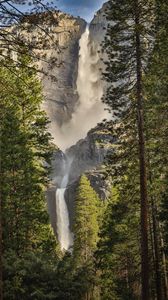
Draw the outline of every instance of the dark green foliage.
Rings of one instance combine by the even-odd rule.
[[[94,300],[94,290],[96,278],[96,273],[94,263],[94,252],[97,248],[99,225],[100,208],[98,196],[91,186],[89,181],[85,175],[83,175],[80,180],[78,189],[77,190],[75,206],[74,236],[73,262],[75,267],[74,272],[76,278],[79,277],[83,287],[81,290],[81,296],[84,297],[84,295],[92,295]]]
[[[33,300],[42,299],[46,300],[49,299],[56,299],[55,289],[56,285],[56,268],[59,260],[50,255],[52,254],[33,252],[29,252],[20,257],[17,256],[15,252],[9,251],[4,254],[4,264],[5,268],[4,273],[4,299],[9,300],[21,299],[25,300],[30,299],[35,299]]]
[[[86,176],[82,176],[80,180],[79,185],[77,192],[75,206],[75,211],[74,234],[74,251],[73,255],[75,260],[83,262],[87,262],[93,255],[94,250],[96,249],[96,245],[98,240],[98,229],[99,231],[98,222],[98,197],[96,193],[90,185],[90,183]]]
[[[104,100],[115,117],[123,117],[129,108],[131,103],[130,94],[131,96],[137,82],[137,64],[136,41],[136,36],[137,30],[140,35],[141,43],[141,59],[144,69],[147,63],[146,61],[151,50],[152,44],[151,34],[154,33],[153,23],[154,1],[150,0],[146,1],[135,1],[129,0],[119,1],[109,1],[107,11],[107,19],[111,22],[108,27],[103,47],[109,59],[105,62],[106,66],[106,69],[104,73],[104,77],[109,85]],[[140,26],[138,29],[135,20],[137,6],[140,13]]]
[[[161,203],[160,216],[160,220],[162,223],[163,230],[165,242],[165,249],[167,256],[168,254],[168,195],[167,176],[163,179],[165,179],[165,184],[163,186],[163,192],[161,194]]]
[[[122,186],[117,188],[113,189],[111,198],[109,201],[104,217],[104,221],[100,233],[100,240],[98,244],[98,249],[96,252],[97,266],[100,272],[101,299],[137,299],[139,294],[140,282],[140,255],[139,251],[140,247],[140,227],[139,225],[140,215],[138,203],[135,196],[128,199],[126,193],[124,197],[122,190]],[[125,183],[125,190],[129,180],[122,178]]]
[[[119,202],[118,206],[122,216],[122,204],[125,208],[129,217],[130,212],[126,208],[131,204],[133,210],[139,214],[138,203],[140,198],[138,161],[139,159],[138,149],[141,142],[138,137],[139,127],[139,119],[143,120],[143,113],[140,117],[140,110],[142,113],[144,109],[144,125],[142,131],[146,141],[146,162],[149,208],[149,225],[148,229],[149,235],[150,279],[150,291],[152,300],[157,294],[157,299],[165,299],[163,293],[166,275],[165,271],[166,267],[162,252],[163,244],[168,241],[162,239],[166,228],[166,212],[167,186],[166,182],[167,174],[167,102],[167,54],[168,49],[167,44],[167,20],[166,15],[168,11],[168,7],[165,1],[119,1],[111,0],[107,9],[107,18],[111,22],[107,30],[107,35],[104,44],[104,50],[108,56],[107,66],[104,75],[109,85],[104,101],[109,107],[116,118],[112,125],[106,124],[111,127],[111,131],[117,139],[115,151],[108,159],[107,170],[112,176],[113,184],[117,184],[119,196]],[[114,224],[116,207],[111,208],[112,214],[109,218],[106,224],[110,224],[109,229],[104,231],[104,238],[102,235],[99,245],[98,257],[100,253],[103,262],[104,252],[103,244],[106,248],[110,262],[106,264],[112,268],[119,265],[118,260],[116,265],[114,257],[116,249],[111,248],[108,253],[108,249],[112,246],[108,243],[108,239],[116,245],[120,244],[121,255],[120,261],[124,261],[126,252],[121,250],[127,243],[127,238],[120,243],[118,240],[121,234],[115,234],[114,227],[122,221],[117,217],[115,225]],[[113,291],[109,299],[131,299],[138,296],[134,287],[131,293],[127,295],[125,287],[125,294],[122,296],[122,290],[117,289],[125,283],[116,281],[115,272],[107,267],[109,273],[104,269],[105,278],[104,283],[107,290],[106,298]],[[133,228],[133,224],[129,223],[128,230],[134,236],[138,231],[138,227],[132,232]],[[133,268],[133,273],[139,270],[139,260],[135,261]],[[138,93],[141,90],[140,95],[142,102],[140,107],[137,101]],[[139,37],[139,53],[137,53],[137,37]],[[138,91],[138,81],[141,75],[141,84]],[[135,249],[133,247],[130,253],[133,258]],[[161,209],[162,223],[159,219],[159,212]],[[137,28],[137,16],[139,19],[139,25]],[[148,295],[144,295],[144,299],[148,299]],[[142,73],[138,73],[138,66]],[[119,281],[123,277],[119,274]],[[137,247],[140,246],[137,238]],[[110,284],[113,289],[108,288]],[[141,223],[145,219],[141,218]],[[142,238],[143,232],[140,233]],[[164,227],[164,231],[160,229]],[[111,282],[109,280],[111,274]],[[120,207],[120,200],[122,203]],[[101,267],[103,270],[103,263]]]
[[[50,162],[52,147],[50,142],[51,138],[46,129],[48,122],[44,113],[40,109],[40,105],[42,100],[40,87],[34,73],[26,67],[16,71],[18,76],[13,76],[3,68],[1,72],[1,78],[6,84],[4,89],[1,84],[2,90],[1,96],[2,102],[2,106],[1,141],[1,165],[2,187],[1,191],[2,197],[3,221],[4,227],[3,238],[4,248],[13,249],[18,253],[22,253],[28,248],[44,247],[45,238],[47,243],[52,235],[49,234],[48,215],[45,202],[44,191],[48,178],[48,169],[46,163]],[[25,56],[20,58],[29,64],[29,59]],[[21,83],[19,76],[25,81],[26,86]],[[12,83],[14,87],[10,93]]]
[[[49,223],[49,218],[46,205],[45,192],[48,181],[50,159],[54,148],[51,143],[51,137],[47,131],[47,127],[48,121],[45,114],[40,108],[42,100],[41,89],[35,73],[36,72],[29,69],[30,59],[25,55],[20,58],[24,62],[25,67],[18,69],[13,66],[14,74],[12,74],[4,68],[0,68],[0,83],[1,93],[0,98],[1,102],[0,111],[1,118],[0,129],[0,155],[1,163],[0,174],[1,180],[0,191],[2,203],[3,254],[4,260],[4,299],[27,299],[31,294],[33,299],[54,299],[48,285],[52,278],[50,274],[57,256],[57,243]],[[49,282],[47,282],[47,275]]]

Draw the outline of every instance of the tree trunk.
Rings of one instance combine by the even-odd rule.
[[[161,244],[162,256],[163,271],[164,281],[164,294],[165,300],[167,300],[168,298],[168,283],[167,272],[166,257],[164,249],[164,242],[162,234],[162,229],[160,224],[159,222],[159,227],[160,231],[159,229],[160,239]]]
[[[162,292],[161,275],[160,265],[159,252],[158,239],[157,235],[158,229],[156,217],[157,211],[156,207],[154,203],[154,201],[152,198],[151,202],[152,208],[152,212],[153,230],[154,241],[155,259],[155,274],[156,280],[155,278],[156,284],[156,288],[157,300],[162,300]]]
[[[0,300],[4,299],[3,298],[3,285],[2,270],[2,203],[1,194],[1,190],[0,192]],[[0,188],[1,189],[1,185]]]
[[[137,91],[136,95],[137,101],[137,120],[139,140],[139,153],[140,175],[140,184],[141,206],[141,269],[142,291],[142,300],[149,300],[149,270],[148,247],[148,210],[147,187],[147,176],[146,167],[145,148],[144,125],[143,103],[142,84],[142,65],[141,50],[140,27],[140,11],[139,0],[135,0],[135,24],[136,46],[136,67],[137,83],[136,87]]]
[[[1,144],[1,122],[0,124],[0,300],[3,300],[3,282],[2,273],[3,275],[2,268],[2,180],[1,182],[2,178],[2,174],[1,176],[2,171],[1,162],[1,155],[2,151]]]
[[[152,258],[151,274],[151,278],[152,282],[155,282],[155,257],[154,244],[153,229],[152,215],[151,206],[149,208],[149,231],[150,237],[149,244],[151,244]],[[155,291],[153,288],[151,291],[151,295],[152,299],[155,299]]]
[[[159,225],[157,219],[157,208],[156,201],[152,195],[151,197],[151,207],[152,225],[153,242],[154,250],[154,264],[155,278],[155,282],[156,290],[157,300],[161,300],[163,299],[162,288],[162,284],[161,265],[161,261],[160,257],[161,253],[160,245],[158,237],[159,235]],[[152,182],[152,177],[150,161],[149,157],[148,155],[148,159],[149,173],[149,180],[152,187],[153,180]]]

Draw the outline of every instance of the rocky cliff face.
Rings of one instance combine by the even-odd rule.
[[[70,214],[70,221],[71,225],[73,224],[74,212],[74,202],[76,190],[79,182],[79,179],[82,174],[86,174],[90,181],[92,186],[95,190],[99,196],[101,200],[105,200],[108,196],[110,191],[110,183],[109,179],[105,174],[105,168],[104,164],[106,156],[112,152],[114,148],[115,144],[115,140],[111,134],[110,130],[105,129],[103,125],[98,125],[97,127],[89,131],[86,138],[81,140],[77,142],[77,144],[67,149],[66,154],[67,159],[71,158],[72,162],[70,171],[69,184],[66,191],[66,199]]]
[[[69,16],[64,14],[60,14],[58,20],[58,25],[55,27],[50,29],[50,36],[52,34],[55,44],[59,46],[55,49],[49,45],[45,51],[45,55],[46,59],[50,61],[50,63],[40,62],[40,68],[42,68],[46,74],[41,76],[43,87],[44,95],[45,97],[44,108],[51,121],[52,126],[55,124],[60,126],[71,118],[76,102],[77,102],[76,85],[78,62],[79,40],[84,30],[86,25],[85,21],[79,18],[75,19]]]
[[[43,75],[41,76],[43,87],[44,95],[45,97],[44,108],[48,115],[52,123],[52,125],[56,124],[60,126],[71,118],[75,105],[77,101],[76,84],[78,64],[79,38],[80,40],[81,35],[85,29],[86,25],[85,21],[79,18],[72,18],[70,15],[60,14],[58,20],[58,26],[50,29],[50,36],[52,31],[53,37],[55,42],[58,46],[57,50],[49,46],[45,51],[45,55],[47,60],[51,62],[50,64],[43,62],[40,63],[42,68],[47,75]]]
[[[97,50],[99,53],[100,59],[99,66],[100,70],[104,71],[105,70],[105,66],[104,61],[108,60],[107,59],[106,53],[102,52],[102,45],[105,37],[106,31],[108,24],[105,14],[108,6],[108,2],[106,2],[99,11],[97,11],[93,19],[90,24],[90,38],[94,46]],[[103,81],[103,85],[104,93],[105,93],[107,87],[107,83],[106,83],[102,80]]]
[[[74,110],[75,105],[77,101],[76,84],[78,64],[79,40],[86,27],[86,22],[80,18],[76,18],[61,12],[54,11],[49,13],[34,14],[26,17],[21,21],[20,25],[14,26],[9,29],[15,33],[18,38],[18,41],[23,42],[29,49],[29,51],[34,61],[38,68],[38,74],[42,82],[44,98],[43,107],[47,114],[50,120],[54,130],[57,130],[62,124],[70,119]]]
[[[108,5],[108,2],[106,2],[99,11],[97,11],[93,19],[90,24],[90,34],[91,40],[95,42],[99,48],[103,40],[105,35],[105,30],[107,26],[107,21],[105,15],[106,10]]]
[[[108,153],[111,150],[110,145],[113,141],[113,139],[110,133],[105,129],[104,129],[102,125],[99,125],[95,128],[90,130],[88,133],[86,138],[81,140],[77,142],[77,144],[73,146],[66,150],[66,155],[68,158],[72,158],[71,170],[70,175],[70,182],[71,182],[80,176],[84,172],[92,170],[103,163],[105,157]]]

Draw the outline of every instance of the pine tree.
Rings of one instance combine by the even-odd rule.
[[[30,241],[36,244],[37,241],[30,240],[40,229],[41,225],[47,223],[48,218],[45,205],[44,194],[44,190],[48,180],[48,171],[45,166],[46,162],[50,162],[52,148],[50,144],[50,136],[46,131],[46,127],[48,122],[43,112],[40,111],[40,104],[42,100],[40,93],[40,86],[33,73],[30,73],[28,67],[23,70],[17,72],[27,81],[27,86],[22,86],[17,76],[10,81],[11,74],[3,72],[3,77],[5,74],[10,85],[12,81],[16,86],[12,93],[5,89],[2,95],[6,111],[3,124],[1,130],[1,162],[3,210],[5,229],[4,234],[4,243],[11,242],[16,251],[22,250],[28,247]]]
[[[163,245],[166,245],[163,238],[163,227],[159,218],[159,211],[163,209],[160,206],[163,190],[166,189],[165,179],[167,175],[167,141],[166,137],[167,133],[167,120],[166,116],[167,112],[167,41],[167,12],[168,10],[167,3],[159,0],[155,2],[155,10],[149,10],[149,16],[148,25],[153,17],[153,27],[148,26],[147,30],[142,32],[141,37],[146,35],[146,41],[151,42],[150,34],[154,36],[153,46],[143,49],[143,73],[142,82],[145,113],[145,128],[147,172],[149,208],[149,251],[151,259],[150,262],[150,288],[152,297],[163,298],[163,281],[167,287],[167,280],[165,258],[165,254],[163,250]],[[123,103],[123,108],[119,113],[116,109],[116,116],[121,118],[116,126],[115,122],[111,131],[115,135],[118,142],[116,144],[116,152],[111,156],[110,160],[113,178],[113,181],[120,183],[123,179],[120,177],[124,175],[131,179],[132,175],[127,172],[132,164],[137,165],[138,153],[138,136],[136,116],[136,100],[135,89],[136,85],[133,84],[132,90],[128,91],[129,98],[125,98],[125,103]],[[117,78],[116,71],[118,75],[120,64],[115,60],[113,67],[117,64],[118,68],[109,68],[110,64],[112,66],[115,53],[109,52],[110,62],[107,66],[108,72],[104,75],[111,76],[112,83]],[[111,107],[115,109],[115,101],[118,100],[113,98],[115,86],[114,89],[110,85],[108,93],[107,102],[111,99]],[[110,42],[115,43],[115,37],[113,34],[106,42],[110,51]],[[116,91],[120,91],[122,96],[126,90],[123,81],[123,90],[117,87]],[[134,194],[134,189],[132,185],[128,187],[130,193]],[[138,177],[137,167],[133,171],[134,177]],[[137,190],[138,194],[138,182],[136,182]],[[128,51],[128,42],[125,47]],[[130,74],[133,75],[132,70],[130,68]],[[127,100],[131,102],[127,105]],[[114,37],[114,41],[110,40]],[[143,43],[145,39],[141,39]],[[112,75],[109,75],[111,71]]]
[[[98,249],[96,252],[96,264],[98,269],[101,294],[101,299],[138,299],[139,295],[140,281],[140,253],[139,255],[140,241],[139,237],[140,229],[139,223],[140,217],[138,190],[138,186],[134,172],[136,171],[135,164],[132,164],[123,175],[117,183],[113,184],[112,192],[105,212],[99,236]]]
[[[95,275],[94,260],[94,252],[96,248],[98,240],[99,222],[98,223],[99,213],[99,202],[98,197],[96,193],[91,186],[89,181],[85,175],[83,175],[80,180],[76,195],[75,208],[74,234],[74,243],[73,258],[75,269],[75,273],[81,273],[80,277],[81,276],[83,284],[86,288],[85,292],[84,299],[90,299],[90,295],[94,290]]]
[[[96,249],[96,245],[98,240],[98,197],[96,193],[91,186],[89,181],[86,176],[83,175],[80,180],[79,185],[77,192],[75,206],[75,213],[74,236],[74,257],[76,257],[80,260],[82,259],[83,262],[87,262],[93,255],[94,250]]]
[[[1,197],[1,221],[3,237],[3,256],[10,255],[10,251],[14,251],[15,255],[18,257],[30,252],[41,253],[45,251],[53,255],[57,245],[56,240],[49,224],[49,218],[46,206],[45,191],[49,178],[49,166],[53,149],[51,141],[51,137],[47,130],[48,121],[45,114],[40,108],[42,100],[40,84],[36,78],[36,73],[27,67],[31,62],[26,54],[20,58],[26,62],[24,68],[19,69],[13,66],[14,74],[4,68],[0,69],[1,104],[0,109],[1,120],[0,127],[0,151],[1,167],[0,171],[1,175],[1,187],[0,191]],[[7,287],[5,282],[5,292]]]
[[[134,118],[136,119],[138,148],[139,152],[139,168],[140,188],[141,210],[141,254],[142,276],[142,299],[149,299],[149,269],[148,246],[148,210],[147,187],[146,155],[145,144],[144,104],[144,94],[143,75],[153,46],[152,43],[152,38],[155,33],[154,26],[154,1],[149,0],[149,1],[130,0],[120,1],[110,0],[107,12],[107,17],[110,22],[107,32],[107,34],[104,45],[105,50],[108,56],[107,68],[104,74],[109,86],[105,100],[116,118],[115,121],[120,126],[123,119],[129,115],[131,107],[134,106]]]
[[[168,105],[167,96],[168,87],[167,82],[167,67],[168,62],[167,57],[168,45],[167,41],[168,25],[167,19],[168,5],[163,1],[158,0],[156,3],[156,33],[155,44],[151,58],[148,64],[148,67],[146,71],[145,82],[145,88],[146,100],[145,104],[146,116],[145,115],[146,120],[148,167],[150,192],[149,196],[151,207],[153,223],[153,238],[154,258],[156,290],[157,299],[163,299],[168,297],[167,276],[165,255],[165,251],[163,245],[166,245],[166,240],[163,239],[164,234],[162,221],[159,216],[159,212],[160,210],[163,217],[162,210],[162,197],[166,193],[166,189],[167,187],[165,179],[167,175],[167,151],[168,147],[166,138],[168,125],[167,120],[167,103]]]

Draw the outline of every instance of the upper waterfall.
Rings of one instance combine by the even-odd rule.
[[[102,103],[103,89],[103,82],[101,81],[100,60],[100,55],[97,46],[90,39],[89,27],[87,25],[85,32],[83,33],[79,42],[80,49],[79,52],[78,75],[76,84],[78,96],[78,102],[73,113],[70,121],[66,123],[60,128],[60,132],[62,137],[61,142],[61,149],[64,150],[68,147],[76,143],[79,139],[84,138],[89,130],[97,125],[97,123],[108,117],[108,113],[105,109],[105,105]]]

